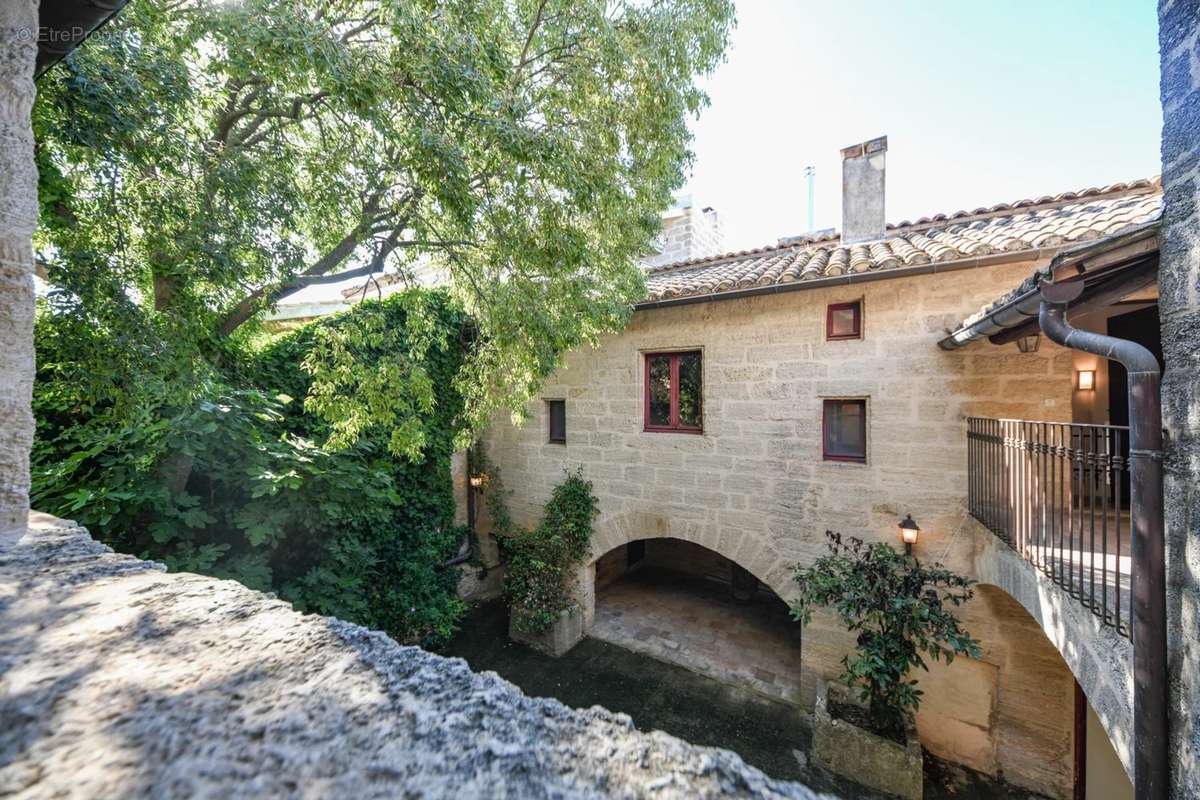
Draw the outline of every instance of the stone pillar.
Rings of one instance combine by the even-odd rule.
[[[25,529],[28,513],[29,457],[33,434],[31,399],[34,370],[33,329],[34,300],[32,234],[38,215],[36,171],[33,158],[33,138],[30,115],[35,93],[33,78],[37,50],[38,0],[3,0],[0,4],[0,533]]]
[[[1171,797],[1200,798],[1200,722],[1196,721],[1200,706],[1200,379],[1200,225],[1200,0],[1161,0],[1158,8],[1163,118],[1161,153],[1165,205],[1161,232],[1160,310],[1165,368],[1162,390],[1164,423],[1168,431],[1164,493],[1168,572],[1167,582],[1170,700],[1170,727],[1172,762]]]

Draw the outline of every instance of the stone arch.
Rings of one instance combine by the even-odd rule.
[[[1052,582],[1049,577],[1027,562],[1010,547],[969,516],[965,516],[962,529],[974,538],[974,577],[982,584],[1004,592],[1022,606],[1038,624],[1064,660],[1096,713],[1128,776],[1133,776],[1133,698],[1132,643],[1111,627],[1103,624],[1095,614]]]
[[[593,564],[606,553],[634,541],[659,538],[673,538],[697,544],[720,555],[749,572],[784,601],[789,603],[794,597],[795,587],[792,581],[790,565],[762,535],[748,531],[728,529],[723,530],[717,525],[671,515],[640,511],[630,511],[599,518],[595,526],[588,563]]]

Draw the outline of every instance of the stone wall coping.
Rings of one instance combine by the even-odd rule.
[[[494,673],[475,674],[462,659],[446,659],[338,619],[301,614],[282,601],[231,582],[187,573],[166,573],[161,565],[114,553],[74,523],[34,514],[26,534],[0,540],[0,719],[0,793],[28,797],[198,796],[493,797],[820,798],[802,785],[772,780],[731,752],[692,745],[663,733],[639,733],[629,717],[597,707],[577,712],[554,700],[530,698]]]

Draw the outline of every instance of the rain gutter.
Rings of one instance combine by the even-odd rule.
[[[991,337],[1033,322],[1039,317],[1041,301],[1039,286],[1085,275],[1101,276],[1129,268],[1134,261],[1148,262],[1153,258],[1155,266],[1144,268],[1157,274],[1158,224],[1156,220],[1122,234],[1059,252],[1046,267],[1035,272],[1017,291],[1016,296],[997,305],[977,320],[961,326],[937,343],[944,350],[953,350],[985,337]],[[1131,285],[1138,278],[1146,275],[1130,275]],[[1126,293],[1135,289],[1127,288]]]

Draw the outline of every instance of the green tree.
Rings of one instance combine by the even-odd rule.
[[[119,549],[278,591],[304,608],[347,616],[415,642],[446,635],[457,613],[453,570],[438,570],[462,539],[451,523],[449,457],[503,407],[519,411],[565,352],[621,325],[644,287],[633,261],[645,248],[690,159],[687,122],[706,102],[694,81],[719,63],[733,22],[729,0],[642,2],[342,0],[139,0],[40,81],[34,116],[42,209],[35,241],[39,272],[51,289],[38,311],[34,496],[39,508],[77,518]],[[385,270],[408,279],[431,273],[445,276],[445,292],[411,291],[314,324],[262,351],[261,314],[292,291]]]
[[[645,249],[690,159],[687,120],[707,102],[694,80],[720,62],[733,21],[729,0],[638,2],[298,0],[141,0],[42,82],[36,110],[45,222],[38,238],[39,259],[64,308],[120,335],[163,341],[189,372],[225,358],[226,339],[289,292],[342,277],[382,271],[440,270],[478,326],[477,345],[458,378],[470,427],[477,429],[500,407],[521,408],[565,352],[621,325],[643,288],[634,260]],[[360,384],[373,424],[409,425],[410,408],[387,409],[386,386]],[[346,369],[333,351],[313,368]],[[338,431],[350,435],[367,423],[347,416]],[[412,432],[401,431],[397,445],[409,448]]]
[[[881,730],[903,733],[905,724],[919,708],[921,693],[917,680],[906,677],[913,668],[929,669],[921,654],[950,663],[957,654],[980,658],[980,644],[964,630],[951,610],[973,597],[973,581],[936,565],[929,567],[881,542],[867,543],[852,537],[844,541],[839,533],[827,532],[829,553],[809,566],[794,569],[799,595],[792,608],[792,617],[807,625],[816,606],[831,607],[851,632],[857,634],[857,650],[843,658],[843,681],[865,701],[874,724]]]

